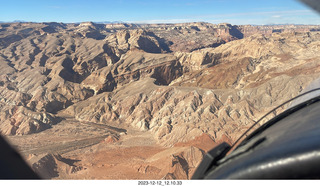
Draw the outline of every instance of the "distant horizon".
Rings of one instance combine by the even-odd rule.
[[[261,25],[253,24],[233,24],[225,22],[217,23],[211,23],[202,21],[194,22],[186,22],[168,23],[164,23],[166,22],[160,23],[136,23],[132,22],[114,21],[92,21],[74,22],[65,22],[47,21],[43,22],[27,21],[19,20],[15,20],[13,21],[0,21],[0,24],[22,23],[33,23],[37,24],[46,23],[51,23],[68,24],[72,24],[91,23],[89,22],[96,24],[127,24],[146,25],[153,25],[170,24],[174,25],[175,24],[182,24],[201,23],[206,23],[215,25],[224,24],[236,25],[240,25],[263,26],[276,26],[292,25],[311,26],[320,26],[320,24],[289,24],[291,23],[283,24],[265,24]]]
[[[66,0],[45,1],[31,0],[27,1],[21,0],[13,0],[11,1],[3,1],[1,5],[2,9],[0,13],[0,21],[5,22],[12,22],[22,20],[26,22],[57,22],[68,23],[91,22],[105,22],[104,20],[120,21],[125,23],[138,24],[178,23],[195,22],[206,22],[214,24],[225,23],[229,23],[233,25],[270,25],[289,24],[320,25],[320,15],[313,10],[297,0],[223,0],[201,0],[197,1],[189,0],[156,0],[152,1],[146,0],[93,0],[89,1],[83,0]]]

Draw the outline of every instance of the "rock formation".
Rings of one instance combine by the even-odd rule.
[[[46,146],[52,145],[61,155],[46,154],[31,164],[36,171],[45,172],[44,178],[78,178],[84,174],[86,178],[113,179],[128,178],[189,179],[206,151],[223,141],[233,143],[250,125],[276,106],[295,96],[313,80],[320,76],[320,61],[319,47],[320,41],[319,26],[288,25],[276,26],[238,26],[225,23],[216,25],[204,23],[164,24],[143,25],[119,23],[115,24],[100,24],[88,22],[79,24],[49,23],[0,23],[0,130],[3,135],[9,135],[14,144],[25,152],[35,152],[37,157],[42,154]],[[113,152],[136,152],[125,158],[131,158],[131,169],[124,170],[127,159],[114,166],[109,162],[102,164],[86,157],[88,153],[102,161],[103,153],[112,156],[110,149],[118,149]],[[125,171],[129,176],[120,175],[92,177],[103,164],[111,170]],[[80,171],[73,174],[62,174],[62,166],[74,171],[78,167],[87,167],[87,171]],[[48,134],[52,138],[59,136],[60,142],[49,142],[43,137]],[[31,139],[28,144],[35,147],[26,151],[22,140]],[[80,160],[74,164],[66,163],[65,158]],[[147,156],[141,154],[140,149],[146,149],[150,152]],[[284,107],[270,115],[266,120],[271,118],[285,108]],[[61,138],[62,131],[71,133]]]
[[[83,167],[78,167],[74,165],[73,164],[78,161],[64,158],[61,155],[57,154],[41,154],[39,155],[30,155],[28,159],[29,163],[31,167],[41,178],[48,179],[54,178],[60,176],[60,177],[64,177],[67,175],[75,173],[81,170],[82,168]]]

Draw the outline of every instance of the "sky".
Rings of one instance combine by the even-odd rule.
[[[131,23],[177,23],[192,22],[229,23],[236,25],[250,24],[255,25],[280,24],[320,24],[320,17],[318,13],[296,0],[0,0],[0,22],[22,21],[33,22],[58,22],[71,23],[93,21],[91,22],[119,21]]]

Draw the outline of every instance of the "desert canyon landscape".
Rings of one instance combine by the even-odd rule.
[[[63,23],[0,23],[0,132],[21,154],[35,172],[45,179],[190,179],[196,168],[207,151],[224,141],[231,144],[256,121],[266,113],[287,100],[296,96],[312,81],[320,77],[320,26],[304,25],[277,25],[261,26],[221,24],[213,24],[201,22],[174,24],[129,24],[125,23],[103,24],[88,22],[67,24]],[[284,107],[271,115],[269,119],[283,111]]]

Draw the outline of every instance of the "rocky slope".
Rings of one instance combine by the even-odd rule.
[[[318,60],[319,56],[315,49],[311,52],[310,48],[316,49],[319,44],[319,34],[276,34],[269,38],[260,35],[249,37],[245,39],[228,43],[222,46],[212,49],[204,49],[205,51],[193,52],[177,59],[183,67],[187,69],[183,75],[171,82],[170,86],[156,86],[157,79],[144,78],[137,81],[132,81],[125,86],[117,89],[111,93],[107,92],[71,106],[65,111],[79,119],[99,123],[124,120],[121,123],[127,123],[141,130],[152,130],[159,142],[168,145],[173,145],[178,142],[187,141],[204,133],[208,133],[215,139],[220,139],[222,135],[227,134],[231,137],[241,129],[258,119],[264,112],[294,96],[313,79],[319,75],[320,69]],[[205,55],[209,59],[203,59]],[[102,77],[108,76],[102,73]],[[201,56],[196,59],[196,55]]]
[[[319,26],[238,26],[227,24],[214,25],[206,23],[166,24],[152,25],[116,24],[97,24],[89,22],[78,24],[48,23],[22,23],[0,24],[0,131],[27,156],[35,153],[29,161],[36,171],[45,172],[46,178],[126,179],[130,178],[161,179],[189,179],[206,151],[222,141],[232,143],[255,121],[268,111],[290,98],[294,97],[313,80],[320,76],[319,54],[320,40]],[[115,153],[126,153],[114,164],[102,157],[119,156]],[[110,171],[109,177],[97,174],[101,170]],[[116,175],[112,172],[124,172],[120,175]],[[280,112],[280,109],[269,118]],[[127,169],[129,161],[131,169]]]

